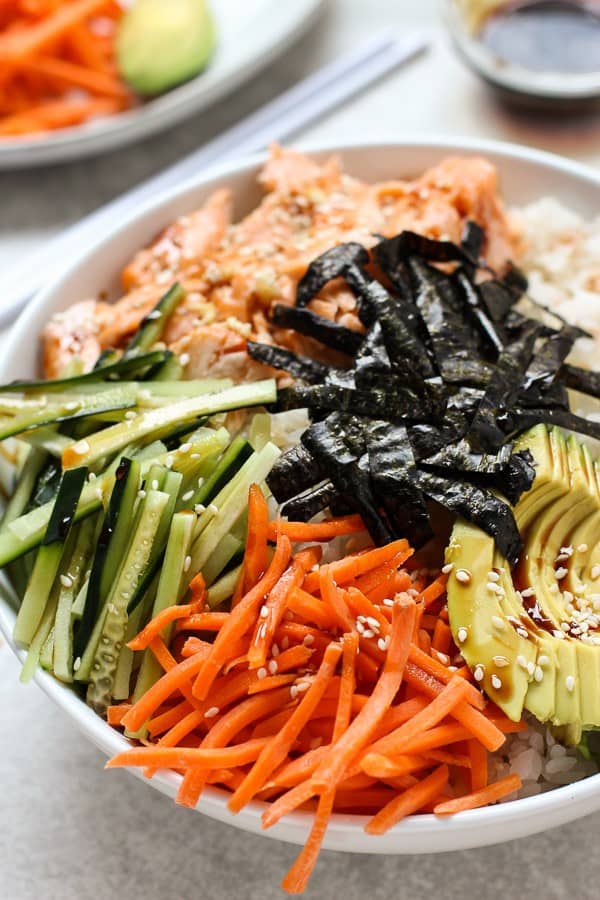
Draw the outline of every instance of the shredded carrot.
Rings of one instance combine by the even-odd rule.
[[[268,556],[267,558],[269,523],[267,502],[259,485],[254,484],[249,488],[248,507],[248,521],[246,549],[244,563],[244,585],[246,592],[257,583],[264,574],[267,568]],[[277,534],[274,534],[273,540],[277,540]]]
[[[441,765],[427,777],[392,800],[373,817],[365,827],[366,832],[374,835],[383,834],[408,815],[417,812],[429,801],[438,796],[448,781],[449,770],[447,766]]]
[[[323,522],[311,524],[302,522],[291,522],[283,520],[269,523],[269,539],[276,540],[278,530],[287,535],[290,540],[295,542],[328,541],[336,537],[364,531],[365,527],[361,517],[356,514],[343,517],[329,519]]]
[[[132,640],[127,645],[130,649],[135,651],[142,650],[148,647],[154,638],[160,634],[166,626],[179,619],[183,619],[199,612],[199,603],[190,604],[168,607],[158,613],[144,629]]]
[[[480,790],[460,797],[437,804],[434,809],[435,814],[439,816],[453,815],[459,812],[481,807],[497,801],[519,789],[523,785],[519,775],[510,775]]]
[[[109,725],[116,726],[121,725],[123,717],[128,713],[131,708],[131,704],[124,704],[109,706],[107,713],[107,721]]]

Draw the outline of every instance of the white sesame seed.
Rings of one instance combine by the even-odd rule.
[[[565,555],[569,557],[573,554],[574,550],[573,546],[569,545],[570,546],[564,546],[560,548],[560,553]]]
[[[306,681],[303,681],[296,684],[298,691],[299,692],[307,692],[310,687],[310,682]]]
[[[315,637],[311,634],[307,634],[303,639],[303,644],[306,646],[310,646],[314,643]],[[286,640],[285,637],[284,640]]]
[[[548,590],[549,588],[550,593],[555,594],[559,593],[559,585],[554,582],[549,586]]]
[[[271,659],[268,663],[268,670],[271,675],[273,675],[277,673],[278,667],[277,661],[273,659]]]
[[[582,543],[576,547],[577,551],[577,552],[584,553],[588,552],[588,546],[586,543]]]
[[[491,618],[492,623],[495,628],[502,630],[505,628],[505,623],[503,619],[497,615],[493,615]]]
[[[217,506],[213,503],[209,504],[208,508],[215,516],[218,515],[219,511]]]
[[[592,579],[595,580],[600,576],[600,565],[596,564],[596,565],[592,566],[590,574]]]
[[[538,663],[540,666],[544,666],[548,664],[550,660],[548,656],[544,654],[543,654],[538,657]]]
[[[484,667],[480,664],[475,666],[473,674],[476,681],[481,682],[484,676]]]
[[[103,493],[102,489],[98,487],[94,492],[95,497],[102,502],[103,498]]]
[[[471,580],[471,574],[468,570],[464,569],[458,569],[455,576],[457,581],[462,584],[469,584]]]
[[[502,685],[502,682],[499,676],[494,673],[491,677],[491,684],[493,688],[497,690],[501,689]]]
[[[187,353],[182,353],[179,357],[179,361],[181,365],[185,367],[189,364],[190,360],[190,355]]]
[[[562,566],[555,570],[555,575],[557,579],[558,580],[562,580],[568,573],[568,569]]]
[[[80,668],[81,664],[81,657],[77,657],[74,661],[73,666],[73,670],[76,672]]]
[[[530,587],[528,587],[521,591],[521,597],[526,598],[534,596],[534,589]]]
[[[496,594],[500,593],[501,589],[499,585],[497,583],[493,582],[488,582],[486,585],[487,590],[491,592]]]
[[[468,636],[468,631],[466,627],[461,627],[460,629],[459,627],[457,634],[457,638],[460,643],[462,643],[466,641]]]
[[[527,670],[527,662],[526,658],[522,655],[521,654],[516,657],[516,659],[517,665],[521,668],[525,670]]]
[[[509,666],[509,661],[507,657],[502,655],[497,655],[493,657],[493,661],[496,666],[501,668]]]
[[[194,494],[194,490],[189,490],[182,495],[182,499],[183,501],[187,501],[191,499],[192,498]]]
[[[65,574],[61,574],[60,579],[61,585],[66,588],[69,588],[73,586],[73,579],[69,575]]]
[[[501,579],[498,573],[492,570],[487,573],[487,577],[489,581],[497,582]]]
[[[380,628],[380,624],[379,621],[375,618],[370,616],[366,618],[366,620],[367,624],[371,626],[374,630],[378,630]]]
[[[394,605],[394,600],[390,598],[384,598],[383,601],[383,605],[387,607],[393,607]]]
[[[560,630],[553,630],[553,636],[558,639],[561,640],[565,638],[565,634]]]
[[[365,628],[362,622],[357,619],[356,624],[356,630],[357,630],[359,634],[364,635],[365,631]]]
[[[127,410],[129,411],[125,412],[124,417],[127,420],[132,420],[136,418],[136,412],[132,410]]]
[[[184,558],[183,570],[184,572],[188,572],[191,566],[192,559],[190,555],[186,555],[185,560]]]
[[[532,678],[535,672],[535,664],[531,661],[530,660],[527,664],[527,672]]]
[[[152,490],[158,490],[159,484],[157,479],[153,479],[151,483],[151,486]]]
[[[199,503],[194,505],[194,512],[198,515],[200,515],[206,511],[206,507],[203,504]]]
[[[534,671],[534,679],[537,683],[541,683],[543,679],[544,675],[542,668],[538,665],[536,665]]]
[[[192,446],[190,442],[183,442],[178,449],[180,453],[186,453],[190,450]]]
[[[211,707],[205,712],[204,717],[206,718],[210,718],[214,717],[218,715],[220,711],[219,707],[215,706]]]
[[[571,693],[574,691],[575,684],[575,680],[573,676],[571,675],[567,675],[565,681],[565,685],[568,692]]]
[[[296,698],[298,694],[298,688],[295,684],[290,687],[290,693],[291,699],[296,699]]]
[[[75,410],[79,407],[79,403],[76,401],[71,401],[65,404],[65,408],[69,411]]]
[[[90,446],[87,440],[80,440],[72,446],[72,452],[78,455],[84,455],[90,450]]]
[[[448,574],[452,571],[454,567],[454,563],[447,563],[441,568],[441,572],[444,574]]]
[[[389,646],[389,636],[384,637],[386,638],[380,637],[377,642],[378,649],[383,652],[387,650]]]
[[[96,480],[97,476],[94,472],[90,472],[88,475],[88,482],[92,482]]]
[[[262,606],[260,610],[260,614],[259,614],[261,618],[267,618],[269,614],[269,610],[267,605],[262,605]]]
[[[436,650],[432,649],[432,651],[440,662],[445,665],[448,665],[450,661],[450,657],[448,655]]]
[[[165,460],[165,466],[169,469],[171,469],[173,465],[174,461],[173,456],[169,455],[168,455]]]
[[[267,672],[266,668],[262,667],[257,670],[257,678],[258,680],[262,680],[267,677]]]
[[[365,629],[363,632],[363,637],[367,639],[372,638],[375,636],[373,630],[369,629]]]
[[[529,634],[527,630],[523,627],[519,627],[515,630],[517,634],[525,639],[529,639]]]

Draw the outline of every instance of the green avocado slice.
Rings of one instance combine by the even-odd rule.
[[[137,0],[120,20],[116,43],[117,63],[122,76],[137,93],[146,96],[156,95],[176,86],[196,75],[207,66],[215,47],[215,27],[213,17],[206,0]]]
[[[523,539],[523,552],[513,572],[495,547],[493,540],[472,524],[460,520],[455,524],[446,553],[446,562],[454,564],[448,580],[448,612],[454,640],[482,688],[511,719],[518,720],[525,708],[541,721],[564,727],[569,739],[577,742],[582,729],[600,725],[600,483],[598,469],[588,450],[572,436],[565,438],[561,431],[540,425],[521,436],[514,450],[529,449],[536,464],[536,478],[530,490],[519,501],[513,511]]]

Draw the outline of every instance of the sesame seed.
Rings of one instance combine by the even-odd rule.
[[[219,512],[218,508],[214,503],[210,503],[212,504],[209,504],[208,509],[216,516]]]
[[[278,667],[277,661],[273,659],[271,659],[268,663],[268,670],[271,675],[273,675],[277,673]]]
[[[509,666],[509,661],[507,657],[502,655],[497,655],[493,657],[493,661],[496,666],[501,668]]]
[[[394,605],[394,600],[390,598],[384,598],[383,601],[383,605],[387,607],[393,607]]]
[[[315,637],[311,634],[307,634],[303,639],[303,644],[306,646],[310,646],[314,643]],[[286,640],[286,638],[283,639]]]
[[[205,718],[210,718],[214,717],[218,715],[220,711],[219,707],[213,706],[208,709],[204,714]]]
[[[571,675],[567,675],[565,681],[565,685],[568,692],[571,693],[574,691],[575,684],[575,680],[573,676]]]
[[[480,664],[475,666],[473,674],[476,681],[481,682],[484,676],[484,667]]]
[[[70,576],[65,574],[61,574],[60,579],[61,585],[66,588],[69,588],[73,586],[73,580]]]
[[[370,617],[366,617],[366,621],[374,630],[378,630],[380,628],[380,624],[379,622],[376,618],[369,616]]]
[[[577,551],[577,552],[584,553],[586,553],[589,549],[587,544],[586,543],[582,543],[576,547]]]
[[[573,554],[574,550],[573,546],[569,545],[570,546],[565,546],[560,548],[560,553],[565,555],[569,557]]]
[[[359,634],[364,635],[365,631],[365,627],[361,621],[357,620],[356,623],[356,630],[357,630]]]
[[[493,582],[497,582],[501,579],[498,573],[492,570],[488,572],[487,576],[488,580]]]
[[[157,479],[153,479],[151,483],[151,486],[152,490],[158,490],[159,484]]]
[[[102,502],[103,498],[103,492],[101,488],[97,488],[94,492],[95,497]]]
[[[522,637],[526,639],[530,638],[529,637],[529,633],[526,629],[522,627],[518,627],[516,630],[517,634]]]
[[[194,492],[193,490],[189,490],[182,495],[182,501],[186,501],[190,500],[193,496]]]
[[[553,633],[552,631],[554,637],[561,640],[565,638],[565,634],[560,630],[553,630]]]
[[[568,573],[568,569],[562,566],[555,570],[555,575],[557,579],[558,580],[562,580]]]
[[[192,559],[190,555],[186,555],[183,566],[183,570],[184,572],[188,572],[191,566]]]
[[[194,505],[194,512],[198,515],[200,515],[206,511],[206,507],[203,504],[199,503]]]
[[[491,684],[493,688],[497,690],[501,689],[502,685],[502,682],[499,676],[495,674],[492,674],[491,679]]]
[[[526,598],[534,596],[534,589],[530,587],[527,588],[521,591],[521,597]]]
[[[525,670],[527,670],[527,662],[526,658],[522,655],[518,655],[516,658],[517,665],[521,668]]]
[[[75,410],[79,407],[79,403],[76,401],[71,401],[65,404],[65,408],[69,411]]]
[[[90,446],[87,440],[81,440],[76,443],[71,448],[74,453],[78,455],[83,455],[90,451]]]
[[[559,586],[555,582],[550,585],[548,589],[550,593],[555,594],[559,593]]]
[[[531,661],[530,660],[527,664],[527,671],[529,675],[533,677],[533,676],[535,672],[535,664]]]
[[[372,638],[376,635],[374,635],[374,631],[370,629],[365,629],[363,632],[363,637],[367,639]]]
[[[165,460],[165,466],[170,469],[172,468],[174,461],[173,457],[170,455],[168,455]]]
[[[269,613],[269,610],[267,605],[263,605],[260,610],[260,618],[264,618],[268,617]]]
[[[455,576],[457,581],[462,584],[469,584],[471,580],[471,574],[468,570],[464,569],[458,569]]]
[[[539,683],[543,680],[544,674],[542,668],[538,665],[536,665],[534,671],[534,678],[535,682]]]
[[[180,453],[187,453],[191,448],[192,444],[189,442],[183,442],[178,449]]]
[[[486,585],[487,590],[493,593],[500,593],[501,589],[500,587],[497,583],[493,582],[488,582]]]
[[[441,568],[441,572],[444,574],[448,574],[452,571],[454,567],[454,563],[447,563]]]
[[[90,472],[88,475],[88,482],[93,482],[96,480],[97,476],[94,472]]]
[[[600,576],[600,565],[596,564],[596,565],[592,566],[590,574],[592,579],[595,580]]]
[[[184,366],[184,367],[188,365],[190,361],[190,357],[189,353],[182,353],[179,357],[179,361],[182,366]]]
[[[123,417],[127,420],[132,420],[136,418],[136,412],[132,410],[128,410]]]
[[[544,654],[543,654],[538,657],[538,663],[540,666],[544,666],[548,664],[549,664],[550,660],[548,656]]]
[[[504,620],[500,617],[494,614],[491,619],[493,626],[501,631],[505,628],[505,624]]]
[[[389,639],[389,635],[384,638],[382,637],[378,639],[377,643],[378,649],[383,652],[387,651],[390,642]]]
[[[73,666],[73,670],[76,672],[80,668],[81,664],[81,657],[77,657],[74,661]]]
[[[267,672],[266,668],[262,667],[257,670],[257,678],[258,680],[262,680],[267,677]]]
[[[296,698],[298,694],[298,688],[295,684],[290,687],[290,693],[291,699],[296,699]]]
[[[307,692],[310,687],[310,682],[306,681],[302,681],[302,682],[297,683],[296,688],[297,686],[298,692]]]
[[[462,627],[458,629],[457,636],[458,641],[461,643],[465,642],[468,636],[468,631],[466,627]]]
[[[435,653],[435,655],[440,662],[445,665],[448,665],[450,661],[450,657],[448,655],[436,650],[432,649],[432,653]]]

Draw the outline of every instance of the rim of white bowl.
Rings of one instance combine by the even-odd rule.
[[[323,847],[340,851],[390,854],[430,852],[438,840],[443,845],[432,852],[442,852],[484,845],[536,833],[581,817],[600,808],[600,777],[599,773],[568,785],[558,786],[540,794],[462,813],[456,818],[440,819],[431,814],[409,817],[381,837],[367,836],[362,829],[370,817],[338,814],[333,815]],[[600,189],[600,173],[591,167],[554,154],[508,142],[415,133],[400,140],[348,141],[343,144],[301,142],[297,146],[304,152],[317,154],[371,151],[382,148],[416,149],[421,147],[433,150],[489,154],[506,159],[525,161],[573,176]],[[98,240],[77,256],[60,276],[39,292],[22,313],[9,334],[0,370],[4,372],[23,340],[31,339],[30,325],[41,310],[52,302],[74,270],[84,265],[111,241],[124,233],[138,220],[164,204],[223,177],[248,173],[264,161],[266,152],[216,166],[143,204],[123,220],[111,235]],[[196,809],[208,816],[236,827],[295,844],[303,843],[313,818],[309,812],[294,812],[278,825],[266,831],[261,828],[260,815],[268,805],[254,801],[235,816],[227,810],[227,791],[208,787]],[[111,756],[130,746],[130,742],[98,716],[69,688],[44,671],[37,669],[33,680],[75,723],[98,749]],[[156,789],[171,796],[175,795],[180,779],[174,772],[159,773],[150,782],[137,770],[127,770]],[[0,628],[13,651],[22,662],[26,652],[17,648],[12,639],[12,614],[0,604]],[[555,813],[549,825],[544,818],[544,813]]]

